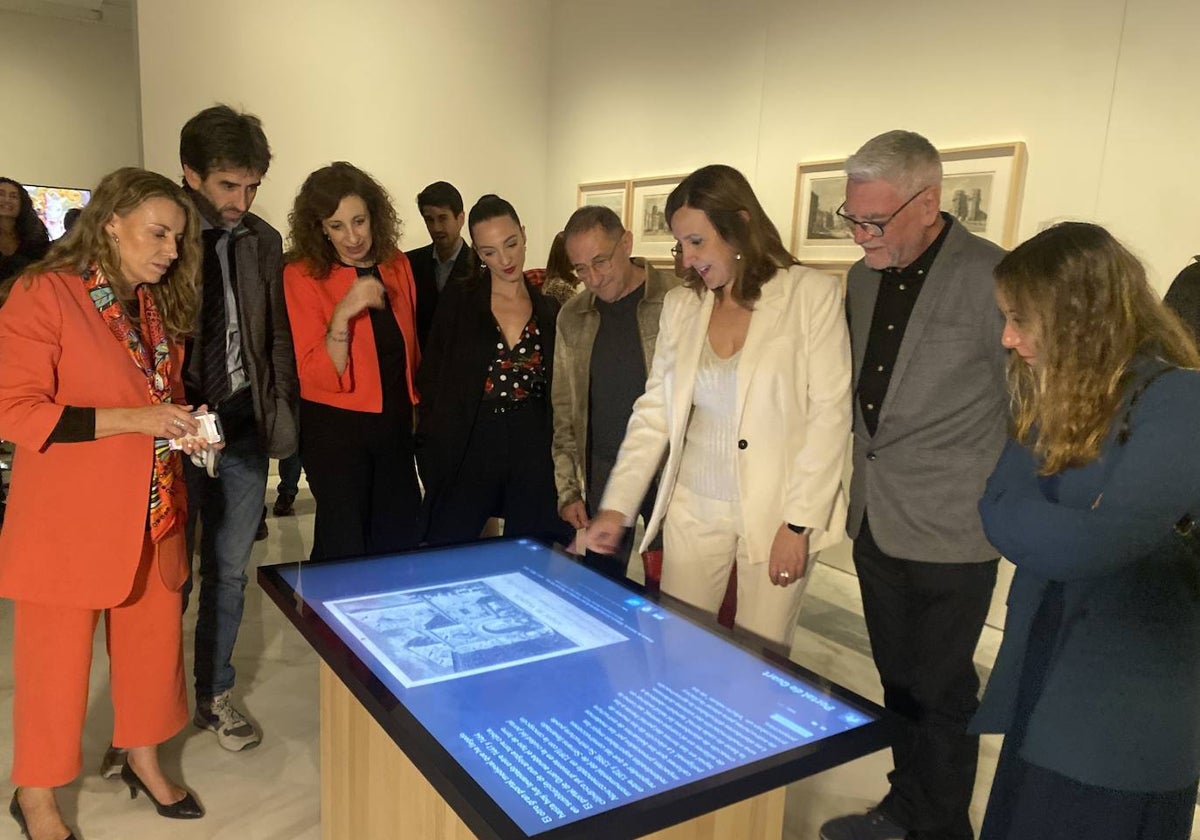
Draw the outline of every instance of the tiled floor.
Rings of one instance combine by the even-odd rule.
[[[320,839],[317,661],[309,647],[258,589],[252,574],[235,664],[238,670],[237,702],[261,723],[266,737],[259,748],[238,754],[221,751],[212,735],[189,727],[164,748],[165,766],[195,790],[208,810],[206,818],[195,822],[167,822],[157,816],[143,797],[131,803],[126,788],[100,778],[96,771],[108,739],[111,721],[102,633],[98,634],[93,672],[93,693],[84,744],[84,776],[59,794],[68,823],[80,829],[81,840],[312,840]],[[877,702],[882,695],[867,647],[857,586],[851,575],[824,565],[817,569],[808,591],[793,652],[795,661]],[[868,808],[883,795],[890,756],[884,751],[791,785],[788,794],[784,836],[790,840],[816,840],[818,825],[831,816]],[[254,547],[253,563],[270,563],[307,556],[315,505],[305,490],[296,503],[297,516],[284,519],[269,518],[270,538]],[[0,762],[6,766],[11,756],[11,605],[0,601]],[[983,739],[973,815],[978,825],[998,753],[998,738]],[[975,658],[984,676],[992,665],[1001,633],[987,628]],[[0,838],[17,838],[16,824],[0,813]],[[185,619],[186,646],[190,652],[191,627]],[[5,803],[11,789],[0,788]]]

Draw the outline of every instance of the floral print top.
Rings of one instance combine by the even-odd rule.
[[[511,349],[507,346],[502,331],[497,323],[495,354],[489,366],[484,385],[483,399],[499,412],[516,408],[529,400],[546,397],[546,379],[540,331],[538,327],[536,316],[531,316],[516,344]]]

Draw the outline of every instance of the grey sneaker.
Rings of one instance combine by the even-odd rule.
[[[127,761],[127,751],[122,748],[117,748],[110,745],[103,756],[100,767],[100,775],[106,779],[111,779],[119,777],[123,767]]]
[[[261,742],[261,735],[252,723],[230,703],[230,691],[225,691],[207,700],[198,697],[193,723],[196,727],[215,732],[221,747],[230,751],[239,751],[256,746]]]
[[[898,825],[878,809],[873,809],[865,813],[842,816],[829,820],[820,827],[820,840],[904,840],[907,834],[906,829]]]

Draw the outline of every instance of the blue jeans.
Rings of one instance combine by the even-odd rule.
[[[194,558],[197,522],[201,526],[199,570],[199,593],[195,640],[194,671],[197,698],[209,698],[232,688],[235,680],[232,655],[243,613],[247,568],[262,513],[268,474],[268,458],[259,440],[251,418],[250,424],[225,424],[226,444],[219,461],[217,479],[209,478],[204,471],[185,460],[185,474],[188,490],[187,546],[189,558]],[[183,591],[185,611],[194,583],[194,571]]]
[[[277,493],[281,495],[289,495],[295,497],[298,493],[298,486],[302,469],[302,464],[299,451],[291,456],[280,460],[278,468],[279,480],[277,487]]]

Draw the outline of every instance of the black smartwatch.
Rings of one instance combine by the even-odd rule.
[[[810,534],[811,528],[788,523],[787,525],[788,529],[797,534],[804,535]]]

